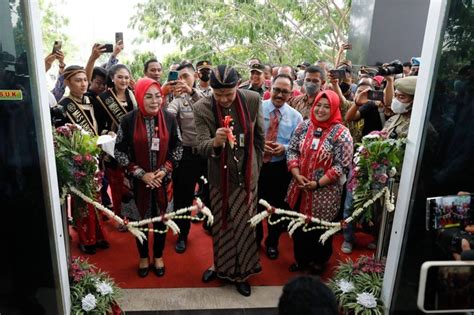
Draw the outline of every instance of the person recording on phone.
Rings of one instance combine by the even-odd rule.
[[[53,46],[53,50],[51,54],[47,55],[45,59],[45,65],[46,73],[51,68],[53,63],[57,60],[59,64],[58,76],[56,81],[55,86],[51,92],[57,102],[62,98],[65,92],[64,76],[62,75],[65,69],[66,65],[64,62],[65,55],[61,50],[61,41],[56,41]]]
[[[87,77],[91,83],[93,71],[95,64],[96,60],[104,53],[111,53],[111,54],[107,62],[103,67],[107,70],[118,63],[120,61],[116,58],[124,48],[123,39],[113,46],[110,44],[104,44],[104,45],[96,43],[92,46],[91,54],[85,67],[87,76]]]

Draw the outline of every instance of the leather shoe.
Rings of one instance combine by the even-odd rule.
[[[278,258],[279,254],[279,252],[277,248],[276,247],[268,246],[266,249],[266,254],[269,259],[274,260]]]
[[[104,249],[108,249],[110,247],[110,243],[109,245],[108,241],[104,240],[99,240],[98,242],[97,240],[96,246],[97,248]]]
[[[83,253],[87,254],[92,255],[96,253],[96,249],[94,245],[85,245],[79,244],[79,248]]]
[[[217,278],[217,275],[215,271],[210,269],[209,269],[205,271],[202,276],[202,282],[207,283]]]
[[[185,252],[186,250],[186,242],[187,242],[185,238],[179,238],[177,242],[175,247],[175,251],[180,254]]]
[[[236,282],[235,285],[238,292],[242,295],[246,297],[250,296],[251,294],[251,288],[248,282]]]
[[[294,263],[290,265],[288,270],[291,272],[293,272],[304,271],[305,269],[304,267],[296,263]]]
[[[165,273],[165,269],[164,265],[163,267],[158,267],[154,266],[154,271],[156,276],[159,277],[163,277]]]
[[[146,268],[138,268],[138,273],[139,277],[143,278],[147,276],[149,272],[149,267],[144,267]]]

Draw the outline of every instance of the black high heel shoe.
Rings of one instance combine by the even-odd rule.
[[[86,254],[93,255],[96,253],[96,247],[93,245],[85,245],[79,244],[78,246],[81,251]]]
[[[138,272],[139,277],[143,278],[147,276],[149,272],[149,266],[142,268],[139,267],[137,272]]]
[[[156,276],[159,277],[163,277],[165,273],[165,269],[164,265],[163,267],[158,267],[154,266],[154,269],[153,267]]]

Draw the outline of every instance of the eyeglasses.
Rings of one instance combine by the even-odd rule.
[[[285,96],[285,95],[289,95],[291,92],[292,91],[284,90],[283,90],[279,88],[274,87],[273,89],[272,87],[272,92],[276,95],[280,94],[280,93]]]

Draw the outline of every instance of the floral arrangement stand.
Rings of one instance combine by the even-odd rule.
[[[377,315],[384,315],[384,305],[381,299],[381,295],[385,265],[385,261],[379,261],[372,257],[362,256],[355,262],[349,259],[347,262],[341,262],[337,268],[332,280],[329,281],[329,286],[335,294],[341,308],[346,314]]]
[[[353,187],[354,204],[355,209],[372,198],[376,193],[388,186],[390,179],[395,179],[402,165],[405,149],[406,139],[388,139],[386,134],[382,132],[373,132],[362,138],[362,143],[358,144],[358,148],[354,156],[353,182],[349,183]],[[391,193],[390,198],[385,205],[389,212],[394,210],[393,196]],[[373,211],[368,211],[360,218],[370,222],[373,217]]]
[[[87,262],[84,258],[77,257],[72,260],[69,273],[70,279],[71,303],[71,314],[77,315],[82,314],[91,314],[104,315],[102,314],[116,315],[123,314],[116,301],[120,296],[120,290],[109,276],[99,270],[93,265]]]
[[[384,203],[365,212],[360,221],[373,225],[374,212],[377,208],[381,213],[381,218],[376,255],[376,259],[380,260],[386,253],[388,242],[389,231],[391,227],[389,217],[392,216],[395,209],[395,202],[394,185],[398,178],[402,164],[405,150],[406,138],[396,139],[398,140],[388,138],[386,133],[375,131],[363,137],[354,156],[354,160],[353,179],[348,186],[352,186],[354,199],[354,208],[364,203],[375,194],[382,189],[387,189],[388,192]]]

